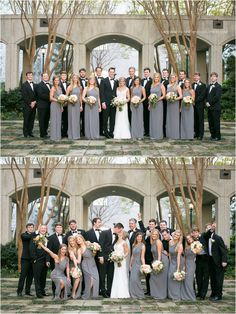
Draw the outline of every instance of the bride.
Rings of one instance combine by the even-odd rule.
[[[114,262],[114,273],[111,292],[111,298],[130,298],[129,289],[129,282],[128,278],[129,274],[129,270],[128,266],[129,264],[129,260],[127,263],[127,259],[129,259],[129,241],[125,232],[124,231],[119,234],[118,235],[118,240],[115,244],[114,246],[114,250],[115,252],[123,254],[125,258],[121,261],[121,265],[120,268],[116,262]]]
[[[122,107],[122,111],[119,111],[118,107],[116,110],[115,124],[114,135],[114,139],[130,139],[131,137],[129,120],[128,119],[128,108],[127,103]],[[129,90],[126,86],[125,78],[121,77],[120,79],[119,77],[119,86],[116,91],[116,96],[121,99],[126,100],[128,103],[130,100],[130,94]]]

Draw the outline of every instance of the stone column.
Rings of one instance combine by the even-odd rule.
[[[5,89],[7,90],[16,88],[19,84],[19,77],[18,79],[19,73],[19,48],[17,44],[13,43],[10,43],[6,45],[6,63],[5,82]]]
[[[77,58],[78,58],[77,62],[78,70],[77,70],[78,72],[80,68],[86,68],[86,45],[84,44],[79,43],[78,45]]]
[[[4,195],[0,197],[1,205],[1,239],[0,243],[3,244],[5,244],[11,241],[12,240],[11,229],[11,220],[12,216],[11,205],[11,200],[8,196]]]
[[[70,206],[69,219],[75,219],[77,222],[78,228],[82,228],[84,227],[83,220],[83,198],[80,196],[71,196],[70,199]]]
[[[80,58],[79,44],[74,44],[73,47],[73,72],[79,74],[79,70],[80,66],[79,67],[80,60],[79,62]]]
[[[155,196],[151,196],[149,195],[144,197],[143,212],[143,220],[145,225],[147,225],[149,220],[149,219],[153,218],[157,218],[156,217],[157,201]]]
[[[217,234],[219,234],[224,240],[226,245],[229,247],[230,241],[230,227],[229,229],[230,223],[230,200],[228,197],[224,196],[220,197],[216,200],[216,216],[217,230]]]
[[[206,83],[208,79],[207,77],[206,66],[207,66],[206,63],[206,51],[197,51],[197,60],[196,71],[201,73],[201,80],[205,83]]]
[[[222,81],[223,68],[222,51],[222,46],[220,45],[212,45],[210,49],[210,53],[209,68],[209,76],[212,71],[217,72],[219,76],[218,77],[218,81],[221,85]]]
[[[154,66],[154,48],[152,44],[144,44],[142,48],[142,61],[141,65],[142,67],[139,72],[142,77],[142,74],[143,68],[147,67],[151,67],[150,68],[153,74]]]

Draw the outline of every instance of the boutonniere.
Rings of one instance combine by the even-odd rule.
[[[213,83],[212,88],[215,88],[215,85]]]
[[[200,87],[202,85],[200,81],[198,84]]]
[[[211,242],[214,243],[216,241],[213,239],[211,239]]]

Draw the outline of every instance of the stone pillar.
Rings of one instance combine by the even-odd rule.
[[[11,220],[12,216],[11,205],[11,200],[8,196],[4,195],[0,197],[1,205],[1,239],[0,243],[3,244],[5,244],[11,241],[12,240],[11,229]]]
[[[229,229],[230,221],[230,200],[228,197],[224,196],[220,197],[216,200],[216,212],[217,234],[219,234],[224,240],[226,245],[229,247],[230,241],[230,227]]]
[[[212,221],[212,204],[203,204],[202,209],[202,231],[204,231],[206,223],[208,223]]]
[[[19,73],[19,48],[17,44],[13,43],[10,43],[6,45],[6,63],[5,82],[5,89],[7,90],[16,88],[19,84],[19,77],[18,79]]]
[[[77,70],[78,72],[80,68],[86,68],[86,45],[79,43],[78,45],[77,58],[78,58],[77,62],[78,70]]]
[[[149,219],[153,218],[157,218],[156,217],[157,201],[155,196],[151,196],[149,195],[144,197],[143,212],[143,219],[145,226],[146,224],[147,226]]]
[[[77,74],[79,74],[79,70],[80,66],[79,67],[80,60],[79,62],[80,58],[79,44],[74,44],[73,47],[73,72]]]
[[[223,68],[222,51],[222,46],[220,45],[212,45],[210,49],[210,53],[209,68],[209,76],[212,71],[217,72],[219,76],[218,77],[218,81],[221,85],[222,81]]]
[[[80,196],[71,196],[70,199],[70,205],[69,220],[71,219],[75,219],[77,222],[78,228],[82,228],[84,227],[83,220],[83,198]]]
[[[154,67],[154,48],[152,44],[144,44],[142,48],[142,60],[141,67],[142,67],[139,72],[141,77],[142,75],[143,68],[147,67],[151,67],[150,68],[153,73]]]
[[[205,83],[206,83],[208,79],[207,77],[207,73],[206,69],[207,71],[206,56],[206,51],[197,51],[197,60],[196,71],[201,73],[201,80]]]

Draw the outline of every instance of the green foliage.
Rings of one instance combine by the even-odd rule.
[[[10,271],[17,271],[18,267],[17,263],[18,259],[17,254],[17,250],[16,245],[14,240],[5,245],[1,245],[1,265],[2,269],[6,269]]]
[[[16,113],[17,115],[22,112],[22,101],[21,90],[19,86],[18,88],[11,90],[7,91],[3,90],[1,92],[1,110],[3,114],[8,113]]]
[[[232,235],[230,239],[230,249],[228,253],[228,264],[226,268],[225,275],[226,279],[230,279],[235,278],[235,235]]]

